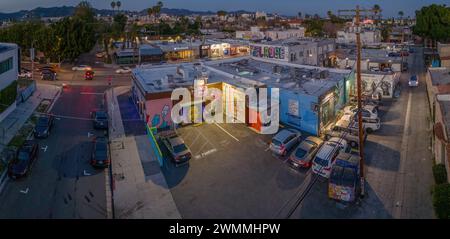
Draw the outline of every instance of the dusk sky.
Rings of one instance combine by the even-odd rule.
[[[256,10],[287,15],[295,15],[299,12],[313,14],[317,13],[324,16],[328,10],[346,9],[354,7],[358,4],[364,7],[369,8],[375,4],[379,4],[383,10],[383,16],[397,16],[398,11],[403,10],[406,16],[414,16],[415,10],[420,9],[422,6],[434,3],[439,4],[449,4],[450,0],[164,0],[164,6],[170,8],[182,8],[194,10],[208,10],[215,11],[223,9],[228,11],[233,10],[243,10],[256,11]],[[11,12],[21,10],[29,10],[40,6],[43,7],[60,6],[67,5],[67,6],[76,5],[81,0],[0,0],[0,12]],[[122,9],[135,10],[141,10],[150,6],[157,2],[156,0],[122,0]],[[102,9],[110,8],[110,0],[91,0],[89,1],[94,7]]]

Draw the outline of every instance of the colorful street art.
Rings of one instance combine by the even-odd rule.
[[[251,52],[252,56],[257,57],[261,57],[275,59],[284,59],[285,57],[285,49],[282,47],[278,47],[264,46],[266,47],[258,46],[251,46]]]
[[[169,98],[165,99],[161,99],[148,101],[146,107],[148,110],[148,118],[147,116],[148,121],[147,123],[150,127],[154,127],[160,129],[166,128],[172,125],[171,115],[170,115],[172,104],[171,100],[172,99]]]

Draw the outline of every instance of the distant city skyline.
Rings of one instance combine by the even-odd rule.
[[[331,0],[317,0],[313,1],[307,0],[277,0],[275,5],[273,0],[229,0],[225,1],[213,0],[166,0],[162,1],[165,8],[180,8],[198,11],[216,11],[220,10],[231,11],[237,10],[258,11],[262,11],[270,13],[277,13],[283,15],[295,15],[299,12],[311,14],[318,14],[324,17],[329,9],[335,12],[339,9],[346,9],[353,8],[358,4],[363,8],[369,8],[376,4],[380,5],[383,10],[382,14],[386,17],[398,16],[398,11],[403,11],[405,17],[409,16],[414,17],[415,11],[426,5],[434,4],[448,4],[448,0],[432,0],[428,1],[418,0]],[[24,10],[30,10],[39,7],[72,6],[78,4],[81,0],[22,0],[18,1],[4,0],[0,0],[0,12],[6,13]],[[142,10],[155,4],[157,0],[122,0],[122,10]],[[110,9],[111,0],[89,0],[93,7],[100,9]]]

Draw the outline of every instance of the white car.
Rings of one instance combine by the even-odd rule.
[[[22,78],[32,78],[32,73],[30,71],[26,70],[22,70],[18,76]]]
[[[414,75],[410,77],[408,84],[410,87],[417,87],[419,83],[418,78],[416,75]]]
[[[363,118],[375,119],[379,118],[378,115],[378,111],[377,106],[371,105],[364,105],[362,110],[362,114]],[[357,106],[348,106],[343,109],[345,115],[355,115],[358,111],[358,110]]]
[[[116,70],[117,75],[118,74],[122,74],[131,73],[132,69],[129,67],[122,67]]]
[[[88,71],[92,70],[92,67],[85,65],[80,65],[72,67],[72,70],[75,71]]]

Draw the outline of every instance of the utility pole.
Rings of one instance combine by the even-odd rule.
[[[360,169],[360,173],[361,197],[364,197],[365,193],[365,179],[364,164],[365,166],[364,159],[364,145],[363,138],[364,131],[363,133],[362,110],[362,99],[361,101],[362,96],[361,67],[361,54],[360,19],[360,9],[358,4],[356,7],[356,18],[355,22],[356,28],[357,55],[357,71],[356,69],[357,77],[357,91],[358,113],[358,119],[359,139],[359,143]]]

